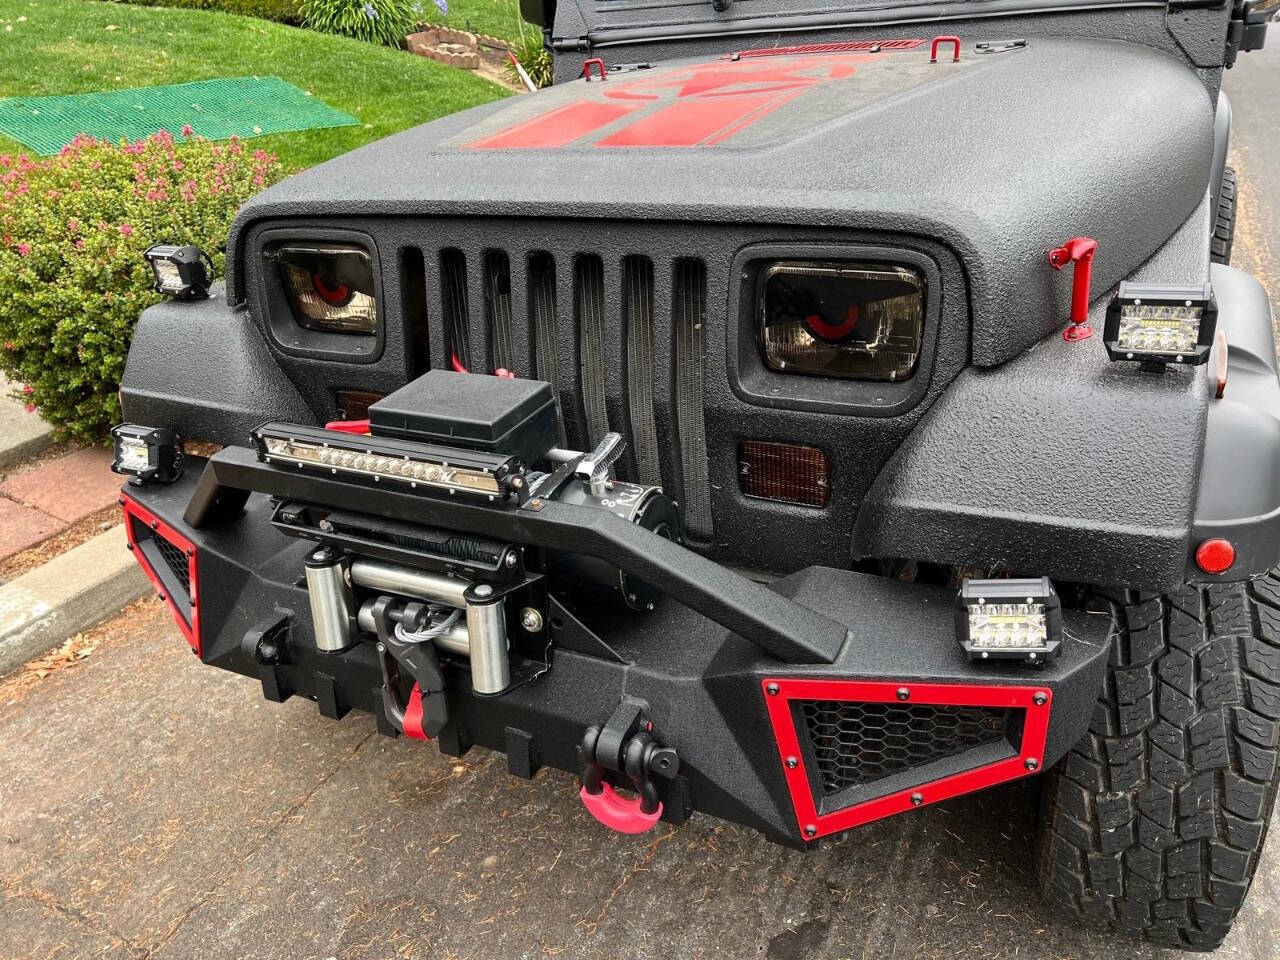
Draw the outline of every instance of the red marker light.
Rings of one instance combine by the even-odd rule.
[[[1197,565],[1203,572],[1216,575],[1227,571],[1233,564],[1235,560],[1235,548],[1228,540],[1220,538],[1212,538],[1201,543],[1196,551],[1195,557]]]

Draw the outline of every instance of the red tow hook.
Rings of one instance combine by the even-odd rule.
[[[402,725],[404,735],[410,738],[424,741],[432,739],[425,731],[423,726],[424,716],[423,695],[419,684],[414,682],[404,713]]]
[[[616,832],[633,835],[646,832],[659,822],[663,808],[660,800],[652,813],[645,813],[642,808],[643,801],[639,795],[630,799],[620,797],[608,783],[601,783],[597,794],[592,794],[585,785],[580,791],[580,797],[588,812],[600,823]]]
[[[638,834],[650,829],[661,820],[663,808],[653,777],[674,778],[679,770],[679,759],[674,749],[659,746],[652,735],[654,725],[644,715],[644,706],[639,701],[624,698],[605,725],[595,725],[585,732],[581,747],[583,767],[580,797],[587,810],[598,822],[619,833]],[[637,796],[630,799],[620,797],[605,777],[608,770],[627,775]]]

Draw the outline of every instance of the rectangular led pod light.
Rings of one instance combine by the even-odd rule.
[[[1123,282],[1108,308],[1104,332],[1104,342],[1111,359],[1196,365],[1205,363],[1214,340],[1217,315],[1217,306],[1210,285],[1192,286],[1157,285]]]
[[[480,496],[491,500],[504,497],[515,491],[511,481],[523,474],[524,466],[517,458],[416,442],[348,434],[299,425],[272,423],[253,431],[253,438],[259,461],[282,467],[291,467],[317,474],[325,474],[372,483],[386,483],[410,489]]]
[[[957,598],[956,621],[959,642],[970,660],[1017,660],[1027,662],[1044,662],[1057,656],[1061,649],[1062,627],[1061,603],[1048,578],[1020,579],[964,580]]]

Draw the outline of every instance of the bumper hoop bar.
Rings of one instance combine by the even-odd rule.
[[[850,636],[846,626],[675,543],[606,512],[548,500],[540,501],[537,509],[513,510],[450,499],[444,500],[389,488],[371,488],[334,477],[289,472],[258,461],[254,452],[244,447],[226,447],[209,460],[185,519],[196,529],[225,515],[226,505],[240,500],[232,490],[324,504],[362,503],[362,510],[379,516],[588,556],[607,562],[742,637],[779,661],[797,664],[833,664]]]

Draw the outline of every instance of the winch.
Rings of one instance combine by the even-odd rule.
[[[376,642],[383,662],[386,713],[403,730],[421,722],[424,735],[435,735],[446,719],[443,697],[445,666],[453,663],[468,676],[472,694],[495,697],[546,669],[550,633],[549,590],[564,598],[588,594],[612,599],[635,611],[651,611],[660,598],[656,590],[603,561],[560,550],[536,548],[360,512],[358,502],[343,508],[283,499],[271,520],[283,532],[320,543],[304,562],[317,650],[337,654],[361,642]],[[558,432],[554,394],[550,383],[433,371],[370,406],[370,434],[362,435],[287,424],[267,424],[254,433],[260,460],[279,467],[349,477],[422,496],[509,511],[539,511],[548,501],[605,511],[673,541],[680,540],[677,507],[659,487],[620,482],[612,473],[624,450],[621,436],[609,432],[588,454],[553,447]]]

